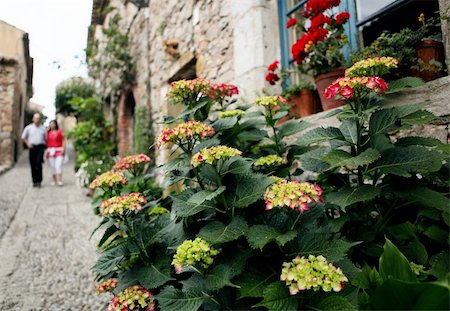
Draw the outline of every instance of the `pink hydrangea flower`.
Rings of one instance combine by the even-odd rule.
[[[125,176],[120,172],[108,171],[98,176],[93,180],[89,186],[90,189],[103,188],[107,187],[111,188],[116,185],[120,184],[125,185],[123,184],[127,184],[127,180]]]
[[[110,278],[96,285],[96,293],[99,294],[109,292],[111,292],[117,287],[118,283],[118,279],[116,278]]]
[[[173,128],[164,129],[156,140],[156,145],[159,149],[164,143],[171,142],[179,145],[183,145],[189,141],[199,140],[207,137],[214,136],[215,132],[214,128],[202,122],[194,121],[187,121],[189,122],[182,123]]]
[[[141,194],[137,192],[129,194],[113,197],[102,202],[100,206],[100,212],[104,217],[111,216],[115,216],[119,215],[121,216],[127,213],[132,211],[136,212],[142,210],[147,201],[145,197]]]
[[[111,299],[106,311],[132,311],[138,310],[151,311],[155,311],[155,302],[153,297],[153,293],[149,290],[139,285],[137,285],[127,288],[119,293]]]
[[[333,82],[330,86],[325,89],[324,94],[324,98],[333,98],[337,95],[341,96],[348,99],[352,97],[355,92],[360,91],[372,91],[380,95],[385,93],[388,86],[384,79],[374,76],[367,77],[363,76],[359,77],[343,77],[339,78]]]
[[[116,171],[128,170],[132,169],[137,166],[143,164],[150,162],[150,158],[147,155],[143,154],[137,154],[135,155],[127,156],[123,158],[116,162],[116,164],[112,168]]]

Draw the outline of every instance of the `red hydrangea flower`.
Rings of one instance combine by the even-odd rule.
[[[288,28],[295,27],[293,26],[297,25],[298,21],[295,17],[294,18],[290,18],[287,22],[286,27]]]
[[[340,25],[341,24],[343,24],[350,18],[350,14],[347,12],[342,12],[338,14],[335,19],[336,19],[336,23]]]
[[[317,15],[322,13],[328,9],[330,9],[339,5],[340,4],[340,0],[310,0],[306,3],[305,8],[305,10],[303,14],[303,16],[309,18],[309,17],[313,17]]]
[[[279,62],[280,61],[275,61],[268,66],[268,71],[274,72],[277,68],[278,70]]]
[[[280,80],[280,77],[276,74],[272,72],[270,72],[266,75],[265,80],[268,81],[271,85],[275,85],[276,83],[276,82]]]
[[[367,77],[361,76],[363,77],[345,77],[339,78],[335,81],[329,87],[325,89],[324,96],[326,98],[334,98],[338,94],[347,99],[351,97],[357,90],[364,91],[372,91],[378,94],[384,94],[388,86],[382,78],[373,76]]]

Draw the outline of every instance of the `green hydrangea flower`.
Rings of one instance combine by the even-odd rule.
[[[272,154],[274,155],[270,155],[262,157],[256,160],[254,164],[256,165],[254,166],[276,166],[281,165],[286,163],[286,160],[279,156]]]
[[[150,210],[148,214],[151,216],[159,216],[164,214],[169,213],[169,209],[168,211],[166,208],[159,206],[155,206],[154,208]]]
[[[182,243],[177,249],[176,253],[173,258],[172,265],[174,265],[175,269],[177,273],[181,272],[183,267],[191,266],[195,266],[207,269],[213,262],[213,257],[219,253],[216,249],[212,248],[210,244],[206,241],[200,238],[196,238],[195,240],[187,240]]]
[[[343,273],[341,269],[334,266],[326,260],[326,258],[320,255],[319,256],[309,255],[307,258],[298,256],[290,262],[285,263],[284,262],[280,279],[281,281],[285,281],[289,289],[291,295],[295,295],[300,291],[312,289],[316,291],[321,289],[326,292],[334,291],[338,292],[343,289],[344,282],[348,282],[347,278]]]
[[[199,166],[200,164],[204,162],[209,164],[213,164],[216,160],[223,159],[232,158],[230,157],[238,156],[242,154],[242,152],[234,148],[229,147],[221,145],[202,149],[201,151],[193,155],[191,160],[191,164],[195,167]]]
[[[425,267],[423,265],[415,264],[414,262],[410,262],[409,264],[411,268],[414,273],[414,274],[419,275],[425,271]]]
[[[274,108],[272,107],[280,106],[287,103],[287,100],[281,96],[265,96],[267,97],[262,97],[255,100],[254,103],[254,104],[262,106],[269,108]]]
[[[397,68],[399,63],[398,60],[392,57],[375,57],[371,58],[367,58],[356,63],[351,67],[346,70],[345,75],[349,77],[372,76],[381,76],[389,72],[390,68]]]
[[[236,110],[231,110],[220,112],[218,118],[221,119],[226,118],[233,117],[235,116],[240,117],[244,115],[245,115],[245,111],[238,109],[234,109]]]

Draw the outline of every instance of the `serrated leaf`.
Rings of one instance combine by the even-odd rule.
[[[440,140],[430,137],[420,137],[412,136],[408,137],[398,138],[395,144],[397,146],[404,146],[402,147],[415,145],[432,146],[437,146],[441,144]]]
[[[402,126],[406,125],[408,125],[406,126],[427,124],[437,119],[437,117],[432,113],[428,111],[424,110],[420,110],[408,115],[401,118],[401,122]]]
[[[278,129],[278,133],[281,138],[282,138],[295,134],[304,130],[311,126],[311,124],[305,121],[296,119],[292,119],[287,121],[281,125]]]
[[[369,122],[369,136],[373,137],[373,136],[381,134],[385,134],[397,128],[396,121],[398,120],[398,116],[394,107],[393,109],[385,109],[377,111],[371,115]]]
[[[100,257],[92,268],[94,272],[100,275],[106,275],[115,270],[117,266],[124,258],[124,256],[128,254],[128,250],[127,250],[126,246],[122,245],[106,251],[100,256]]]
[[[357,128],[355,120],[347,119],[345,119],[341,121],[343,122],[339,128],[347,142],[351,143],[352,144],[356,144],[358,140]]]
[[[296,238],[298,233],[296,230],[291,230],[293,231],[289,231],[276,237],[276,241],[278,245],[283,246],[287,243],[291,241]]]
[[[365,185],[357,188],[342,187],[338,192],[332,192],[326,195],[326,202],[340,206],[344,210],[349,206],[358,202],[367,201],[371,200],[378,196],[381,192],[381,189],[369,185]]]
[[[161,310],[162,311],[171,311],[175,310],[192,311],[197,311],[201,306],[205,302],[211,298],[204,293],[198,290],[193,290],[184,292],[172,286],[167,286],[157,295],[155,297]]]
[[[206,285],[209,290],[215,291],[227,286],[237,287],[231,282],[232,272],[232,268],[226,265],[221,264],[215,267],[211,270],[209,272],[206,276],[205,279]]]
[[[432,150],[428,150],[427,148],[419,146],[411,146],[407,147],[396,147],[388,149],[381,153],[381,158],[374,163],[368,171],[369,172],[379,170],[385,174],[392,174],[405,177],[410,177],[412,173],[419,173],[434,172],[439,170],[441,166],[442,156],[438,151]]]
[[[264,175],[251,173],[252,174],[235,175],[233,179],[232,185],[228,184],[229,187],[232,188],[229,199],[230,205],[237,208],[244,208],[255,202],[260,199],[265,190],[269,185],[273,183],[273,180]]]
[[[334,295],[323,298],[317,306],[316,310],[325,311],[355,311],[357,310],[348,300],[341,296],[335,295]]]
[[[403,191],[395,191],[398,195],[409,202],[416,202],[423,206],[432,207],[444,212],[447,212],[450,205],[449,199],[443,194],[435,191],[428,188],[422,187],[418,187],[416,188],[410,189]]]
[[[262,270],[255,268],[257,267],[250,266],[250,268],[244,271],[243,275],[234,280],[234,283],[240,287],[239,291],[240,295],[240,298],[251,297],[263,297],[263,293],[268,284],[273,283],[273,278],[276,274],[271,272],[266,269]]]
[[[384,134],[379,134],[370,138],[369,142],[369,146],[373,149],[375,149],[379,151],[380,153],[386,150],[394,147],[394,145],[392,145],[389,138]]]
[[[198,152],[202,149],[205,148],[209,148],[213,146],[216,146],[220,144],[220,140],[217,138],[212,138],[201,141],[200,143],[196,144],[195,148],[193,149],[193,153],[197,153]],[[186,166],[190,167],[190,165],[187,159],[186,160]]]
[[[287,286],[280,282],[274,282],[267,286],[263,293],[263,300],[259,303],[252,307],[264,307],[272,311],[286,311],[297,310],[298,306],[298,301],[296,297],[290,295]]]
[[[234,125],[238,122],[238,118],[235,116],[233,117],[225,118],[216,120],[212,125],[216,131],[220,131],[234,127]]]
[[[220,171],[221,176],[222,175],[229,174],[244,174],[249,172],[252,165],[252,161],[249,159],[238,157],[233,157],[231,158],[226,160],[223,165]]]
[[[392,278],[395,279],[408,282],[417,282],[417,278],[411,268],[407,259],[387,237],[383,248],[384,251],[380,258],[380,274],[384,281]]]
[[[430,260],[430,273],[437,278],[440,279],[442,278],[449,273],[450,269],[449,268],[450,257],[449,256],[449,252],[443,252],[433,256]]]
[[[323,155],[330,152],[330,148],[324,147],[320,147],[318,148],[313,150],[305,153],[300,156],[299,158],[301,163],[301,167],[305,170],[307,170],[320,173],[325,171],[329,168],[329,164],[319,159],[323,156]]]
[[[424,85],[424,81],[419,78],[415,77],[405,77],[403,78],[391,81],[389,83],[388,90],[387,88],[386,94],[393,94],[399,92],[404,91],[407,89],[416,87]]]
[[[341,167],[346,167],[351,169],[355,169],[360,166],[368,165],[376,160],[380,157],[380,153],[375,149],[369,148],[357,156],[352,157],[344,151],[340,150],[334,150],[330,153],[324,157],[324,160],[330,164],[330,169]],[[338,152],[343,156],[333,158],[332,155]],[[343,153],[347,154],[349,157],[343,155]]]
[[[320,127],[309,131],[301,136],[296,142],[296,144],[301,145],[306,145],[323,142],[325,141],[338,140],[345,142],[346,141],[342,133],[339,129],[335,127],[331,127],[325,128]]]
[[[204,239],[212,244],[220,244],[235,240],[247,232],[248,226],[245,220],[237,215],[227,226],[218,221],[211,222],[201,229],[198,236]]]
[[[205,190],[200,191],[196,193],[190,190],[187,190],[183,192],[172,196],[173,204],[173,210],[177,216],[182,217],[186,217],[191,216],[208,209],[213,209],[215,206],[214,202],[210,201],[207,201],[207,199],[211,199],[220,194],[211,191]],[[223,191],[223,189],[220,190]]]
[[[280,235],[278,231],[274,228],[270,226],[264,225],[256,225],[251,227],[250,227],[247,233],[247,239],[251,247],[256,248],[254,249],[259,248],[261,251],[265,245],[272,241],[273,241]]]

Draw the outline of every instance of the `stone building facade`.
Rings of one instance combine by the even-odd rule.
[[[129,1],[113,0],[107,1],[95,0],[94,4],[89,41],[101,42],[105,40],[104,30],[115,14],[121,15],[122,29],[128,30],[130,42],[128,49],[135,63],[134,83],[119,90],[108,90],[117,97],[117,125],[119,154],[132,153],[133,133],[133,112],[135,106],[145,105],[150,108],[153,130],[159,133],[164,114],[175,115],[179,111],[178,107],[166,105],[165,96],[171,81],[199,77],[208,79],[216,83],[222,82],[235,84],[240,88],[242,97],[250,100],[256,97],[265,85],[264,78],[266,65],[279,57],[278,23],[276,1],[266,0],[215,1],[209,0]],[[117,77],[112,75],[105,80]]]
[[[241,99],[249,101],[260,95],[262,90],[269,86],[264,80],[266,66],[280,57],[280,49],[278,4],[276,0],[187,0],[183,1],[171,0],[94,0],[89,42],[105,40],[104,32],[113,16],[117,14],[121,17],[121,28],[128,33],[130,42],[127,48],[135,63],[134,82],[121,88],[109,91],[117,100],[110,100],[118,108],[116,117],[119,153],[122,155],[133,152],[133,115],[135,107],[145,105],[149,108],[149,119],[156,134],[160,132],[164,115],[176,115],[181,109],[167,104],[165,98],[170,82],[181,79],[204,78],[216,83],[231,83],[239,86]],[[443,30],[447,53],[450,53],[448,23],[444,23]],[[312,117],[313,123],[319,122],[321,126],[326,126],[328,121],[320,114]],[[112,74],[104,79],[115,80],[117,75]],[[441,0],[441,7],[448,7],[445,0]],[[161,159],[166,156],[163,151],[158,154]],[[448,115],[448,113],[440,111],[439,115]],[[450,105],[450,100],[445,103]]]
[[[17,28],[0,20],[0,166],[8,167],[12,165],[17,159],[22,150],[22,145],[20,136],[24,126],[24,116],[32,91],[33,61],[29,53],[29,43],[28,34]]]

